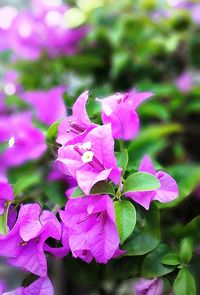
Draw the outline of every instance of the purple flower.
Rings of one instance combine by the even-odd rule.
[[[78,98],[74,104],[72,108],[72,115],[63,120],[59,126],[57,142],[63,145],[69,142],[71,143],[75,143],[77,139],[77,142],[84,138],[87,133],[96,126],[95,124],[91,123],[87,113],[86,106],[86,105],[88,98],[88,91],[84,91]]]
[[[41,277],[47,277],[47,265],[46,258],[44,253],[44,249],[46,245],[45,242],[49,237],[59,240],[61,236],[61,228],[60,224],[52,212],[46,210],[42,211],[39,205],[35,203],[36,204],[21,205],[17,220],[15,224],[5,236],[0,236],[0,256],[6,257],[9,263],[14,266],[23,268],[28,271]],[[51,248],[46,248],[52,253]]]
[[[191,12],[192,18],[195,24],[196,23],[198,25],[200,25],[200,3],[197,3],[193,5],[191,9]]]
[[[87,34],[88,30],[87,26],[83,26],[71,29],[66,27],[66,15],[68,7],[60,2],[59,5],[49,5],[43,1],[32,1],[32,5],[30,10],[25,10],[17,13],[13,16],[7,29],[0,27],[0,49],[4,50],[8,48],[12,49],[16,55],[22,58],[34,60],[40,57],[42,52],[46,51],[49,56],[53,57],[57,55],[74,54],[79,50],[79,41]],[[7,46],[3,45],[5,42]]]
[[[14,7],[10,6],[4,6],[0,8],[0,51],[9,49],[8,38],[8,32],[11,26],[13,20],[16,16],[17,15],[17,11]]]
[[[102,195],[100,196],[87,196],[82,198],[72,199],[67,202],[65,209],[65,211],[60,210],[60,215],[63,222],[64,232],[62,239],[63,244],[70,248],[74,257],[78,257],[87,262],[87,263],[91,262],[94,257],[98,263],[107,263],[110,259],[116,255],[120,255],[119,245],[120,241],[115,222],[114,208],[112,199],[107,195]]]
[[[27,287],[21,287],[9,292],[4,293],[1,295],[36,295],[53,295],[54,293],[53,287],[51,282],[48,277],[44,278],[39,278],[30,285]]]
[[[141,278],[143,279],[138,280],[134,286],[134,289],[135,295],[162,295],[163,293],[163,282],[162,280],[157,278],[151,279],[145,279]]]
[[[79,186],[85,194],[89,194],[91,189],[95,183],[104,180],[108,178],[116,184],[119,182],[121,174],[121,168],[117,167],[116,159],[114,155],[114,141],[112,136],[110,123],[109,125],[100,126],[93,129],[89,132],[81,142],[74,144],[64,146],[59,148],[57,161],[62,164],[61,166],[64,174],[72,176],[77,182]]]
[[[47,91],[37,91],[27,92],[20,96],[26,101],[26,102],[31,104],[36,112],[36,114],[39,120],[43,123],[47,125],[49,125],[53,124],[57,120],[65,118],[66,114],[66,110],[65,106],[62,95],[63,96],[65,89],[64,87],[57,87],[51,89]]]
[[[156,171],[152,162],[150,158],[146,155],[145,155],[140,164],[139,169],[140,172],[145,172],[149,173],[153,175],[159,180],[160,184],[160,188],[157,189],[152,191],[136,192],[131,192],[125,193],[125,196],[129,197],[134,201],[138,203],[146,209],[148,210],[150,205],[151,201],[157,200],[161,202],[162,203],[164,203],[172,201],[178,197],[178,187],[176,182],[171,176],[166,173],[162,171]]]
[[[12,201],[14,199],[14,195],[13,190],[11,186],[8,182],[8,181],[5,177],[1,177],[0,175],[0,215],[2,215],[3,214],[5,209],[5,205],[7,201]]]
[[[143,92],[139,93],[133,90],[128,93],[117,93],[101,100],[97,99],[102,105],[102,111],[101,115],[103,123],[106,124],[111,123],[113,136],[114,138],[119,139],[129,140],[134,138],[137,136],[139,129],[139,119],[138,115],[136,111],[137,107],[144,101],[153,95],[152,93],[148,92]]]
[[[184,93],[186,93],[188,92],[192,89],[193,85],[193,81],[192,76],[189,72],[185,72],[181,74],[176,80],[176,85],[178,89]]]
[[[5,149],[0,156],[0,166],[4,169],[15,166],[20,165],[29,160],[33,160],[38,158],[44,153],[46,149],[45,138],[41,131],[35,128],[32,123],[32,118],[30,113],[25,112],[23,113],[17,113],[12,115],[0,117],[0,143],[5,144]]]

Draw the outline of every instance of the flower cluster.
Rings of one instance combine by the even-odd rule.
[[[27,59],[38,59],[44,50],[51,57],[58,55],[73,54],[78,51],[80,40],[88,33],[88,28],[84,26],[73,28],[67,28],[67,13],[69,8],[60,1],[31,0],[31,9],[29,9],[19,12],[12,7],[3,7],[0,11],[0,16],[3,20],[0,24],[0,50],[12,49],[16,56]]]
[[[31,105],[39,121],[47,125],[52,124],[55,120],[60,119],[57,135],[57,157],[55,161],[53,170],[49,176],[49,180],[56,180],[63,177],[68,181],[66,204],[65,208],[60,208],[56,214],[50,210],[44,210],[37,202],[25,204],[21,203],[17,211],[10,203],[16,202],[12,188],[5,177],[0,178],[0,215],[4,214],[7,221],[5,232],[0,235],[0,256],[5,257],[6,261],[13,266],[23,269],[39,277],[36,281],[27,287],[17,289],[16,293],[2,293],[10,294],[53,294],[52,285],[48,278],[47,262],[46,253],[59,257],[65,257],[70,251],[75,258],[80,258],[89,264],[93,259],[99,263],[106,263],[111,259],[125,254],[126,250],[122,248],[124,239],[121,235],[115,203],[129,203],[133,209],[135,202],[148,210],[152,201],[158,201],[163,203],[173,201],[178,195],[178,189],[175,180],[164,171],[156,171],[150,158],[146,155],[141,162],[137,174],[153,179],[157,186],[142,189],[126,188],[126,176],[124,176],[123,165],[119,165],[115,152],[116,140],[130,140],[135,138],[139,130],[139,118],[136,110],[140,103],[150,97],[152,93],[141,93],[134,90],[127,93],[119,93],[100,100],[102,108],[101,114],[103,125],[91,121],[87,112],[88,90],[81,94],[72,107],[72,114],[66,117],[66,112],[62,95],[65,90],[61,87],[46,92],[30,92],[22,94],[22,99]],[[6,174],[8,169],[39,157],[46,151],[46,146],[43,133],[32,124],[32,115],[29,111],[18,114],[4,115],[0,117],[0,141],[5,144],[5,148],[1,154],[0,159],[2,174]],[[51,104],[53,109],[47,109],[46,104]],[[126,238],[134,231],[134,225],[131,231]],[[110,186],[111,191],[105,187]]]

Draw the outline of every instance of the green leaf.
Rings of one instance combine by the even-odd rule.
[[[115,192],[112,185],[108,182],[104,181],[99,181],[101,182],[96,183],[92,188],[89,194],[91,195],[102,194],[109,194],[115,196]],[[78,187],[77,187],[73,193],[70,197],[70,198],[74,198],[81,197],[85,195],[83,191]]]
[[[84,193],[78,186],[74,191],[70,197],[70,198],[74,199],[75,198],[81,197],[86,195]]]
[[[50,201],[51,201],[55,204],[57,204],[61,206],[63,206],[65,205],[67,201],[67,196],[66,198],[65,193],[63,189],[62,188],[61,184],[58,182],[48,182],[44,187],[44,191]]]
[[[149,210],[147,211],[144,209],[138,206],[137,213],[137,222],[134,231],[128,239],[124,244],[122,248],[126,251],[125,255],[143,255],[151,251],[159,244],[160,240],[160,218],[159,211],[156,205],[157,204],[152,203]]]
[[[158,247],[146,256],[143,262],[142,271],[142,276],[147,277],[145,278],[150,278],[162,276],[171,272],[175,269],[175,267],[171,265],[163,265],[162,262],[163,257],[165,256],[168,251],[168,247],[166,245],[162,244],[161,243]]]
[[[179,255],[180,258],[183,263],[188,263],[192,258],[192,243],[191,239],[185,238],[181,243],[181,247]]]
[[[178,255],[174,253],[168,253],[163,257],[162,262],[163,264],[175,266],[180,264],[181,262]]]
[[[125,181],[124,183],[123,190],[125,192],[136,192],[141,191],[139,192],[146,191],[150,191],[156,189],[157,189],[160,187],[160,183],[158,179],[153,175],[145,172],[136,172],[128,177]]]
[[[78,186],[74,191],[70,197],[71,198],[76,198],[81,197],[86,195],[84,193]]]
[[[175,280],[173,286],[173,290],[175,294],[176,295],[196,295],[196,286],[195,281],[192,275],[187,268],[183,268],[179,271],[178,275]]]
[[[58,131],[58,127],[60,123],[60,120],[59,120],[55,122],[48,128],[47,132],[46,137],[47,142],[50,142],[54,140],[57,136]]]
[[[134,229],[136,222],[136,212],[135,208],[131,202],[122,200],[123,201],[118,201],[114,202],[115,212],[115,217],[116,223],[120,238],[120,243],[123,244],[126,239],[130,236]]]
[[[31,174],[24,176],[19,178],[19,179],[15,184],[13,187],[15,197],[16,196],[17,196],[21,193],[25,191],[35,185],[39,183],[40,181],[41,176],[38,174]]]
[[[91,188],[90,194],[94,195],[97,194],[109,194],[115,196],[115,192],[113,187],[111,183],[105,181],[101,181],[97,183]]]
[[[8,210],[8,206],[5,210],[5,212],[1,215],[0,216],[0,235],[6,235],[7,231],[7,220]]]
[[[122,168],[123,170],[123,175],[126,170],[128,162],[128,153],[126,149],[124,149],[120,152],[116,152],[115,154],[117,159],[117,166]]]
[[[8,142],[4,142],[6,143],[1,143],[0,146],[0,154],[2,154],[8,147]]]

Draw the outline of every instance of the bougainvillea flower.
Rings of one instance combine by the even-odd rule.
[[[2,215],[4,213],[5,205],[7,201],[12,201],[14,199],[14,195],[12,187],[8,182],[8,180],[4,177],[0,176],[0,215]]]
[[[5,169],[9,167],[20,165],[29,160],[37,159],[43,154],[46,149],[45,138],[42,132],[33,126],[32,121],[32,117],[30,113],[26,112],[22,113],[18,113],[7,116],[0,116],[0,143],[4,144],[5,148],[0,157],[0,167]]]
[[[61,236],[61,228],[60,224],[57,219],[52,212],[46,210],[42,211],[39,205],[35,203],[36,204],[32,204],[22,205],[19,212],[17,220],[15,224],[5,236],[0,236],[0,256],[6,257],[11,265],[22,268],[28,271],[41,277],[47,277],[47,265],[46,258],[44,253],[45,241],[50,237],[59,240]]]
[[[16,17],[17,13],[18,13],[16,8],[12,6],[2,6],[4,7],[0,7],[0,51],[9,49],[8,36],[8,32],[11,26],[13,19]]]
[[[32,1],[32,6],[30,10],[24,10],[17,13],[10,22],[9,28],[5,29],[0,29],[0,50],[4,50],[8,48],[13,50],[15,54],[21,58],[34,60],[41,56],[42,52],[46,52],[51,58],[57,55],[74,54],[79,50],[79,44],[81,39],[86,36],[89,27],[83,26],[72,28],[67,28],[66,23],[66,15],[68,8],[62,1],[59,5],[48,5],[47,1]]]
[[[133,200],[138,203],[146,209],[148,210],[150,205],[151,201],[157,200],[161,202],[162,203],[164,203],[172,201],[178,197],[178,187],[176,181],[168,174],[162,171],[156,171],[152,162],[150,158],[146,155],[145,155],[140,164],[139,169],[140,172],[145,172],[149,173],[153,175],[159,180],[160,184],[160,188],[157,189],[152,191],[136,192],[131,192],[125,193],[125,196],[129,197]]]
[[[72,199],[68,201],[64,211],[60,210],[60,215],[64,225],[65,231],[65,236],[62,238],[63,244],[67,243],[72,251],[74,257],[78,257],[89,263],[93,258],[100,263],[107,263],[115,254],[118,249],[120,254],[119,245],[120,241],[115,222],[114,208],[112,199],[107,195],[96,195],[92,196],[87,196],[82,198]]]
[[[162,295],[163,293],[163,282],[162,280],[157,278],[151,279],[145,279],[141,278],[143,279],[138,280],[134,286],[134,289],[135,295]]]
[[[22,99],[33,106],[34,109],[39,120],[43,123],[47,125],[51,125],[52,124],[56,121],[60,119],[62,119],[66,117],[66,108],[64,103],[63,96],[65,89],[64,87],[57,87],[51,89],[47,91],[38,91],[40,90],[30,92],[26,92],[21,95]]]
[[[84,137],[90,130],[96,126],[95,124],[91,123],[91,122],[88,116],[86,108],[86,104],[88,99],[88,91],[86,91],[80,95],[77,99],[72,108],[72,115],[63,120],[59,126],[58,131],[58,133],[57,142],[63,145],[69,142],[74,143],[79,141],[84,138]]]
[[[195,23],[198,25],[200,25],[200,3],[194,3],[194,4],[191,9],[191,15],[194,22]]]
[[[139,129],[139,118],[136,110],[139,105],[153,95],[152,93],[148,92],[142,92],[140,93],[133,90],[128,93],[117,93],[114,95],[107,97],[103,99],[97,99],[97,101],[101,102],[102,106],[102,110],[101,115],[103,123],[106,124],[111,123],[113,136],[114,138],[119,139],[129,140],[134,138],[137,136]]]
[[[186,93],[188,92],[192,89],[193,85],[193,81],[192,76],[189,72],[185,72],[183,73],[176,79],[175,83],[178,89],[184,93]]]
[[[4,295],[48,295],[53,295],[54,293],[53,287],[51,281],[47,277],[45,278],[39,278],[28,286],[29,287],[20,287],[15,290],[1,294]]]
[[[100,126],[93,129],[86,135],[82,142],[71,145],[67,145],[59,148],[57,161],[63,165],[61,165],[63,173],[72,176],[77,182],[79,186],[85,194],[89,194],[91,189],[95,183],[104,180],[108,178],[116,184],[119,182],[121,174],[121,168],[118,169],[116,159],[114,155],[114,141],[112,135],[111,129],[111,125],[109,123],[108,125]]]

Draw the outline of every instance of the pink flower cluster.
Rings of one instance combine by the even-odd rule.
[[[25,59],[38,59],[44,50],[51,57],[58,55],[66,55],[73,54],[79,50],[79,43],[81,39],[85,37],[88,31],[88,27],[84,26],[73,28],[67,28],[66,21],[67,16],[65,15],[69,8],[61,1],[31,0],[31,8],[23,11],[18,12],[12,7],[3,7],[0,11],[0,16],[3,20],[0,24],[0,50],[12,49],[16,56]]]
[[[0,235],[0,256],[6,257],[8,263],[37,275],[40,278],[27,288],[20,288],[14,293],[4,293],[7,294],[28,294],[34,290],[32,294],[53,294],[52,286],[48,278],[47,263],[45,252],[60,257],[66,256],[70,251],[75,258],[79,258],[89,263],[94,259],[99,263],[106,263],[111,259],[121,255],[125,252],[120,249],[120,239],[115,220],[114,200],[107,194],[91,194],[93,186],[101,181],[109,181],[121,189],[122,183],[122,168],[118,167],[114,151],[115,143],[114,139],[127,140],[135,138],[139,129],[139,118],[136,110],[140,103],[150,97],[152,93],[139,93],[134,90],[128,93],[119,93],[100,100],[102,108],[101,112],[103,125],[98,125],[90,121],[86,108],[88,97],[88,91],[82,93],[73,105],[72,114],[61,121],[58,130],[57,142],[59,146],[55,167],[59,168],[59,173],[65,175],[70,182],[67,194],[69,198],[64,209],[58,211],[59,216],[48,210],[43,210],[38,203],[22,204],[17,213],[12,207],[8,210],[7,231],[6,235]],[[20,165],[26,161],[35,159],[41,156],[47,148],[44,142],[44,135],[34,127],[31,120],[33,114],[25,112],[14,115],[5,115],[0,118],[0,141],[8,144],[0,157],[1,166],[7,169],[11,166]],[[150,203],[155,200],[165,203],[174,200],[178,195],[178,189],[175,180],[164,171],[156,171],[149,157],[145,156],[139,167],[139,171],[148,173],[157,178],[160,184],[159,188],[151,191],[135,192],[129,192],[124,195],[148,210]],[[47,124],[52,123],[57,117],[63,118],[65,114],[64,103],[59,99],[55,105],[53,110],[44,108],[46,103],[52,97],[60,97],[63,91],[62,87],[48,92],[47,96],[42,92],[28,93],[22,97],[33,106],[40,121]],[[0,181],[0,214],[4,214],[5,207],[13,201],[14,197],[12,189],[4,177]],[[83,197],[72,198],[72,192],[78,187],[84,193]],[[49,243],[49,238],[53,239],[58,247],[53,247]],[[50,113],[55,111],[56,115]]]

